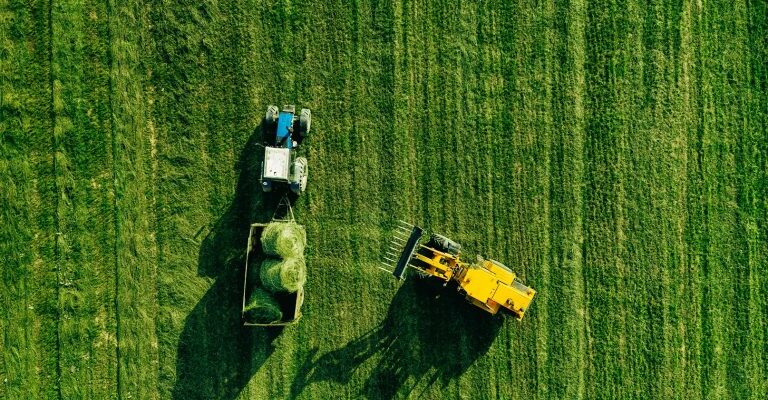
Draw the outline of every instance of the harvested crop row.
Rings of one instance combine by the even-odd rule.
[[[115,302],[115,221],[111,124],[110,88],[106,4],[95,2],[77,4],[53,2],[52,19],[54,130],[53,142],[56,153],[56,213],[60,232],[57,255],[59,290],[58,301],[59,313],[58,317],[60,346],[59,363],[63,366],[58,387],[63,398],[117,398],[117,381],[114,367],[117,362],[114,335],[116,327]],[[93,380],[100,384],[82,384]],[[100,225],[102,229],[94,230],[94,225]],[[91,14],[102,17],[93,19]]]
[[[0,398],[14,399],[33,398],[56,398],[58,381],[57,300],[55,214],[54,152],[51,145],[53,128],[50,72],[49,2],[3,2],[0,20],[0,258],[0,370]]]

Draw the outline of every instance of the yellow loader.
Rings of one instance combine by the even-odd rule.
[[[514,272],[499,262],[478,257],[476,262],[470,263],[461,260],[461,245],[441,235],[432,234],[427,242],[422,243],[422,237],[426,235],[422,228],[400,221],[392,241],[382,263],[388,268],[381,268],[403,281],[408,268],[414,269],[423,277],[440,279],[446,287],[450,283],[455,284],[459,293],[464,295],[468,302],[492,314],[496,314],[501,310],[512,314],[521,321],[537,292],[522,283]]]

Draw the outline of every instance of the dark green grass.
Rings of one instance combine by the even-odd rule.
[[[3,398],[44,398],[58,396],[57,327],[58,307],[56,296],[55,232],[57,223],[52,205],[57,199],[55,187],[52,144],[53,123],[52,119],[49,8],[42,2],[14,2],[4,2],[0,19],[0,263],[2,270],[0,285],[0,394]]]
[[[0,398],[307,398],[763,398],[768,394],[768,209],[768,96],[766,7],[763,3],[585,2],[358,2],[206,1],[194,3],[166,0],[158,2],[9,2],[0,15],[0,202],[0,259]],[[285,103],[313,109],[313,133],[298,151],[310,159],[309,191],[294,202],[296,216],[308,231],[306,298],[300,324],[276,331],[240,327],[243,255],[249,223],[268,221],[277,200],[258,191],[262,113],[267,105]],[[488,319],[454,295],[413,280],[401,285],[376,268],[396,219],[405,219],[443,233],[462,243],[470,260],[475,253],[503,261],[540,292],[524,321]]]

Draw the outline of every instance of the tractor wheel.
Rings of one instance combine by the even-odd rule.
[[[306,108],[301,110],[299,119],[302,137],[306,137],[309,133],[311,128],[311,110]]]
[[[267,109],[265,117],[265,122],[270,125],[272,125],[277,122],[279,111],[278,106],[270,105]]]
[[[307,184],[308,168],[307,162],[306,158],[302,157],[298,157],[297,161],[303,164],[302,173],[299,178],[299,182],[300,192],[304,192],[306,189]]]

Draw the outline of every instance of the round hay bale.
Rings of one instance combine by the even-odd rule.
[[[303,256],[305,245],[306,247],[306,233],[304,227],[299,225],[294,222],[271,222],[264,229],[261,236],[261,242],[264,253],[274,256],[280,256],[284,258]]]
[[[254,288],[246,304],[244,316],[247,322],[252,323],[263,323],[265,324],[280,321],[282,318],[282,312],[276,300],[266,291],[260,288]]]
[[[263,286],[268,290],[274,292],[295,292],[305,284],[306,280],[306,265],[303,257],[292,257],[281,260],[268,258],[263,261],[260,270],[260,276]]]

